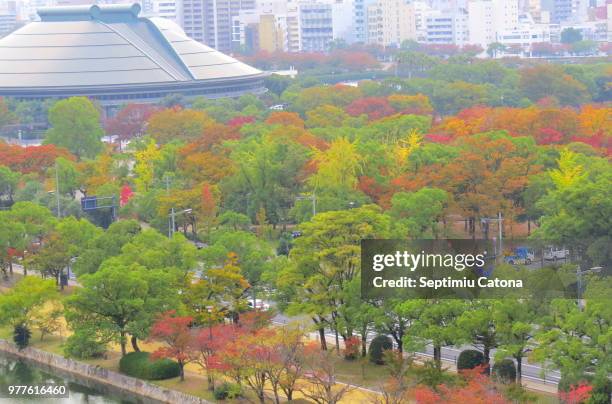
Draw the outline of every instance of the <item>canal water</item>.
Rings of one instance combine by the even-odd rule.
[[[7,392],[8,386],[23,385],[48,385],[52,384],[65,385],[68,391],[68,398],[7,398],[5,393],[0,398],[0,404],[42,403],[57,404],[80,404],[84,403],[99,404],[158,404],[158,401],[143,398],[106,385],[99,384],[85,378],[78,378],[68,373],[58,371],[40,364],[2,353],[0,353],[0,391]]]

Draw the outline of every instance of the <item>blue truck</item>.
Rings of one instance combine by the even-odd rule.
[[[510,253],[506,254],[503,261],[512,265],[528,265],[533,262],[535,257],[534,252],[531,248],[519,246],[514,248]]]

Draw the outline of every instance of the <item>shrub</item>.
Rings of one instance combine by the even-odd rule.
[[[15,326],[14,331],[13,339],[19,350],[26,348],[29,344],[29,341],[31,336],[31,332],[26,325],[19,324]]]
[[[133,352],[124,356],[119,363],[119,368],[122,373],[134,377],[147,380],[160,380],[178,377],[180,373],[179,364],[169,359],[151,360],[149,352]]]
[[[516,378],[516,368],[514,362],[510,359],[506,359],[495,363],[493,367],[493,374],[500,382],[505,383],[511,383],[515,382]]]
[[[380,365],[384,364],[384,360],[383,355],[385,350],[389,350],[393,348],[393,345],[391,340],[388,336],[384,335],[379,335],[374,338],[370,344],[369,351],[369,357],[371,362]]]
[[[78,330],[68,338],[64,347],[64,352],[67,356],[82,359],[97,358],[103,356],[106,350],[106,345],[97,341],[94,333],[82,330]]]
[[[457,370],[469,369],[473,369],[478,366],[485,364],[485,360],[484,356],[480,351],[474,350],[463,350],[460,354],[457,360]]]
[[[359,355],[361,344],[361,339],[356,336],[352,336],[345,341],[344,357],[348,360],[352,360],[356,359]]]
[[[242,396],[242,390],[240,385],[232,383],[225,382],[214,390],[214,396],[216,400],[223,400],[228,398],[230,399],[237,398]]]

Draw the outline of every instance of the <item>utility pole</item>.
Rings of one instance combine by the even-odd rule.
[[[171,238],[173,237],[175,227],[174,208],[171,208],[171,214],[170,216],[171,218],[169,222],[168,237]],[[169,181],[170,179],[168,175],[165,175],[164,178],[165,179],[167,195],[169,196],[170,194],[170,185]]]
[[[56,192],[57,214],[57,218],[61,217],[60,203],[59,190],[59,179],[58,168],[57,159],[55,162],[55,167],[56,187]]]

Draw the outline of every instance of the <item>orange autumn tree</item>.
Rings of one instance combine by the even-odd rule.
[[[304,128],[304,122],[297,113],[293,112],[281,111],[272,112],[266,120],[265,123],[269,125],[274,125],[293,126],[299,128]]]
[[[0,141],[0,160],[1,164],[7,166],[13,171],[17,171],[23,174],[35,173],[41,176],[45,175],[48,169],[54,165],[57,158],[62,157],[71,161],[76,161],[76,157],[70,153],[67,149],[51,145],[32,146],[24,147],[16,145],[11,145],[4,142]]]
[[[215,121],[202,111],[187,109],[183,109],[179,107],[172,107],[152,114],[148,120],[147,133],[159,143],[162,144],[178,139],[185,140],[194,140],[201,136],[208,129],[214,126]]]
[[[608,106],[588,104],[582,107],[578,116],[579,124],[580,122],[581,134],[588,136],[593,136],[601,132],[608,137],[612,137],[612,111]]]
[[[464,377],[464,383],[456,386],[439,385],[436,390],[423,386],[415,388],[412,392],[415,400],[417,404],[454,404],[459,403],[482,404],[511,404],[496,387],[489,377],[484,374],[481,366],[476,368],[462,371],[461,375]]]
[[[217,204],[217,199],[215,196],[215,192],[216,190],[210,183],[206,182],[202,184],[201,199],[200,216],[200,220],[203,224],[205,228],[207,237],[210,235],[210,229],[214,226],[216,219],[218,207]]]

